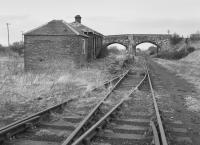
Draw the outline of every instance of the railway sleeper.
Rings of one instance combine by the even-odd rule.
[[[4,130],[1,132],[0,133],[1,138],[0,143],[1,141],[4,142],[6,140],[10,140],[15,139],[15,135],[20,133],[23,132],[29,128],[33,128],[34,126],[38,124],[39,120],[39,116],[35,116],[37,117],[34,117],[30,119],[20,123],[9,128]]]

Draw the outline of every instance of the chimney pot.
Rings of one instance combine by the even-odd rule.
[[[75,18],[75,22],[81,23],[81,16],[80,15],[76,15]]]

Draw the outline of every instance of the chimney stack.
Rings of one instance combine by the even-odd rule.
[[[76,15],[75,18],[75,22],[80,23],[81,23],[81,16],[80,15]]]

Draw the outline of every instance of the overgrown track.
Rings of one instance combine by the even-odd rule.
[[[107,144],[120,145],[124,144],[129,145],[134,144],[141,145],[145,145],[154,143],[156,145],[167,145],[166,137],[158,107],[155,97],[148,68],[148,67],[145,63],[145,69],[138,71],[131,69],[124,73],[121,77],[114,79],[116,82],[114,86],[103,98],[90,112],[85,118],[71,115],[67,117],[64,111],[52,114],[47,117],[44,115],[36,115],[30,119],[34,120],[27,120],[28,123],[20,122],[26,127],[32,127],[28,131],[16,136],[16,139],[7,141],[3,144],[12,145],[68,145],[91,144],[97,145]],[[3,138],[10,138],[15,131],[11,132],[3,133]],[[37,129],[33,127],[37,125]]]
[[[79,132],[75,130],[62,145],[66,145],[91,144],[115,144],[113,145],[120,144],[118,145],[125,144],[149,144],[153,143],[157,145],[168,145],[166,138],[165,133],[159,112],[158,106],[156,101],[153,89],[149,72],[146,65],[146,73],[143,79],[134,85],[132,87],[126,94],[119,99],[115,105],[111,105],[108,110],[103,107],[99,105],[95,108],[90,116],[96,119],[95,121],[91,120],[93,125],[88,124],[90,128],[85,132],[77,133]],[[104,106],[106,105],[105,101],[100,104]],[[137,98],[136,95],[143,95]],[[131,105],[135,103],[136,107]],[[83,123],[89,118],[88,116]],[[138,93],[138,89],[142,91]],[[98,112],[94,112],[94,111],[98,109]],[[148,110],[150,106],[152,109]],[[81,136],[78,139],[77,136]],[[140,110],[145,110],[144,112]],[[146,114],[144,113],[146,111]]]
[[[49,117],[52,112],[56,112],[64,109],[66,105],[73,101],[75,101],[75,99],[69,99],[64,102],[60,104],[53,106],[44,110],[34,114],[21,120],[14,122],[2,128],[0,128],[0,144],[17,144],[15,143],[19,140],[14,139],[16,138],[16,135],[26,133],[27,130],[32,129],[37,129],[35,128],[39,126],[37,125],[41,125],[42,120],[48,116]],[[121,78],[124,74],[117,76],[108,81],[104,82],[104,86],[107,87],[111,84],[116,84]],[[69,121],[73,121],[73,116],[72,118],[68,117]],[[98,88],[95,88],[91,91],[94,91]],[[38,144],[37,140],[34,144]],[[25,144],[29,144],[28,142]],[[23,138],[22,141],[23,143]]]

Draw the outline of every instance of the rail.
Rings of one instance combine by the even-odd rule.
[[[97,111],[101,104],[103,104],[105,99],[108,98],[108,97],[112,92],[124,78],[128,73],[129,71],[130,70],[126,71],[114,86],[107,94],[95,107],[84,119],[79,125],[70,135],[62,144],[63,145],[68,145],[72,143],[77,135],[81,130],[89,119],[93,116],[93,114]]]
[[[168,145],[165,132],[164,130],[162,121],[160,115],[158,107],[155,96],[155,93],[152,86],[152,82],[150,77],[149,70],[147,66],[147,64],[145,64],[146,66],[147,76],[148,74],[148,79],[151,91],[154,104],[154,108],[156,113],[156,116],[159,128],[160,135],[161,137],[162,145]]]
[[[18,133],[23,131],[24,130],[29,126],[25,125],[28,124],[30,122],[40,118],[42,115],[48,113],[48,112],[63,106],[64,105],[68,103],[74,99],[69,99],[63,103],[55,105],[44,110],[34,114],[25,118],[10,124],[2,128],[0,128],[0,142],[1,142],[7,138],[12,138],[10,137]],[[20,130],[17,130],[18,129]],[[13,131],[14,130],[16,131]]]
[[[98,128],[102,123],[103,125],[104,120],[105,122],[107,118],[108,120],[108,118],[116,109],[120,107],[123,103],[132,93],[138,89],[138,88],[143,82],[147,76],[146,74],[144,77],[136,87],[132,89],[126,97],[125,97],[106,114],[96,123],[82,135],[71,144],[73,145],[77,145],[83,141],[88,142],[89,142],[89,139],[87,139],[86,140],[87,136],[91,135],[93,131],[98,130],[99,130]],[[67,145],[65,141],[62,145]],[[92,137],[94,135],[93,133]]]
[[[32,122],[37,121],[39,120],[41,116],[49,112],[59,108],[65,105],[71,101],[75,100],[73,99],[69,98],[71,99],[69,99],[64,102],[53,106],[41,111],[31,115],[22,119],[5,126],[5,127],[0,128],[0,143],[7,139],[8,138],[12,138],[12,136],[13,136],[21,132],[22,132],[28,128],[32,126]],[[114,81],[115,80],[119,79],[125,74],[121,74],[121,75],[115,77],[108,81],[104,82],[104,85],[108,84]]]
[[[146,68],[146,73],[144,77],[140,83],[134,88],[131,90],[129,94],[125,97],[116,105],[107,113],[98,121],[92,126],[84,133],[78,138],[75,141],[75,138],[69,138],[61,145],[69,145],[69,142],[70,144],[71,145],[77,145],[81,143],[85,143],[87,144],[89,143],[91,138],[100,130],[101,130],[101,125],[102,125],[108,121],[112,113],[120,107],[123,103],[134,91],[138,89],[139,86],[143,83],[146,78],[148,78],[148,80],[152,96],[153,100],[154,108],[155,108],[156,116],[159,128],[159,131],[157,129],[154,123],[155,122],[150,121],[150,126],[152,127],[155,144],[156,145],[168,145],[167,142],[166,137],[161,119],[159,112],[158,106],[155,98],[155,94],[153,89],[149,72],[147,65],[146,64],[145,70]],[[161,139],[161,141],[160,141],[158,132],[160,133]],[[97,105],[98,106],[94,108],[96,109],[101,105]],[[93,115],[94,112],[92,112],[89,116]],[[70,142],[70,139],[74,141],[72,142],[73,141]],[[100,103],[102,103],[101,101]]]

